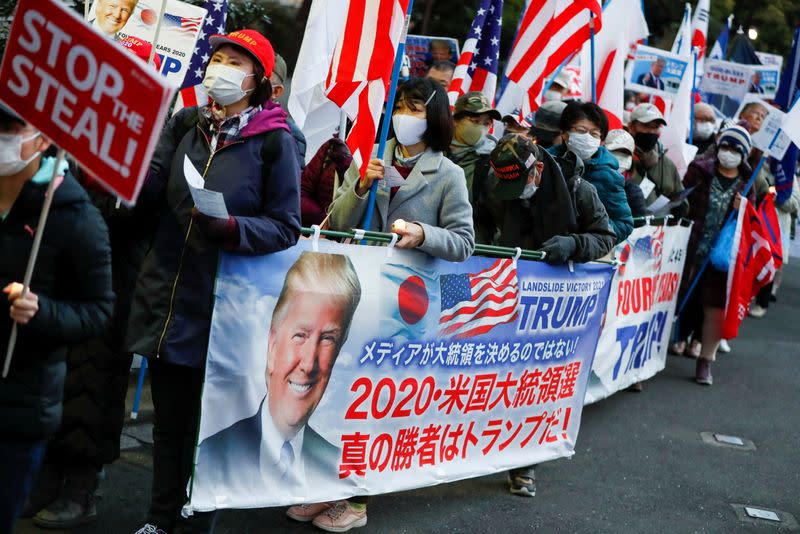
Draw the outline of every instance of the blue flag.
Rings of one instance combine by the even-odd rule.
[[[791,52],[785,66],[775,100],[783,111],[788,111],[795,99],[800,87],[800,55],[798,48],[800,37],[800,27],[795,30]],[[793,179],[800,151],[796,145],[792,144],[786,152],[783,159],[779,161],[772,158],[770,160],[770,168],[775,178],[777,193],[776,204],[780,205],[791,197]]]

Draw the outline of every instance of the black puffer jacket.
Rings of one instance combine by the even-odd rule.
[[[610,252],[616,241],[616,236],[611,226],[607,212],[593,185],[582,178],[583,163],[570,152],[563,158],[554,158],[542,151],[545,165],[539,189],[530,201],[518,200],[504,201],[504,215],[500,226],[501,230],[500,245],[528,249],[539,249],[544,242],[557,235],[570,236],[576,241],[575,253],[568,259],[578,262],[589,262],[601,258]]]
[[[111,261],[107,228],[100,215],[78,183],[68,173],[55,192],[30,289],[39,296],[39,311],[29,324],[21,327],[9,375],[6,379],[0,379],[0,436],[4,439],[41,439],[55,431],[61,419],[66,347],[103,333],[109,325],[114,301],[111,283]],[[0,287],[23,279],[47,185],[27,182],[0,228]],[[12,325],[7,299],[0,300],[0,345],[4,357]]]
[[[120,449],[119,443],[125,415],[125,398],[129,380],[132,355],[122,348],[129,318],[133,290],[142,261],[148,250],[152,232],[158,219],[142,222],[123,206],[118,207],[114,196],[99,190],[87,179],[85,185],[93,203],[100,211],[108,227],[112,254],[112,280],[116,301],[111,328],[105,334],[70,348],[67,358],[67,374],[64,387],[62,424],[47,446],[46,462],[72,466],[89,465],[98,466],[111,463],[119,457]]]

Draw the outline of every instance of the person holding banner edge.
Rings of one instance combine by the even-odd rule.
[[[224,250],[240,254],[267,254],[294,246],[300,234],[300,181],[297,149],[283,110],[271,100],[272,88],[269,79],[274,67],[274,51],[269,41],[257,31],[245,30],[210,37],[213,51],[203,82],[213,102],[205,107],[183,109],[170,120],[162,134],[135,211],[145,218],[160,216],[152,247],[144,262],[137,284],[128,334],[128,350],[149,357],[154,413],[153,485],[147,523],[139,532],[213,532],[214,513],[197,514],[185,519],[179,513],[187,499],[186,488],[192,470],[213,301],[213,286],[220,251]],[[184,171],[185,158],[203,173],[205,188],[222,192],[228,214],[227,218],[210,217],[194,209]]]
[[[46,439],[58,428],[61,418],[67,346],[102,334],[110,322],[114,299],[111,284],[111,260],[107,228],[97,210],[63,163],[63,168],[56,169],[56,158],[43,156],[52,143],[19,116],[0,104],[0,258],[0,282],[8,309],[0,317],[0,346],[7,347],[13,323],[19,324],[19,336],[9,374],[0,385],[0,532],[11,532],[43,457]],[[30,287],[24,292],[21,284],[44,202],[45,193],[54,174],[59,174],[37,264]]]
[[[610,227],[608,215],[593,186],[581,178],[582,162],[578,159],[566,177],[551,155],[522,135],[508,134],[500,140],[491,155],[491,165],[496,181],[494,195],[502,204],[502,219],[497,221],[501,245],[546,251],[545,262],[554,265],[563,265],[568,261],[587,262],[596,260],[608,254],[614,247],[616,236]],[[510,470],[508,474],[509,492],[515,495],[533,497],[536,491],[535,465]]]
[[[441,85],[429,79],[416,78],[399,86],[392,116],[393,139],[387,141],[385,162],[375,158],[370,161],[364,179],[360,177],[356,163],[352,164],[329,209],[331,229],[350,230],[360,225],[367,207],[368,195],[373,182],[390,177],[377,191],[376,215],[368,229],[399,234],[398,248],[419,250],[432,256],[450,261],[463,261],[472,255],[475,244],[472,210],[463,170],[444,155],[453,136],[453,123],[446,91]],[[338,502],[296,506],[289,510],[290,517],[303,521],[313,521],[315,526],[324,530],[338,532],[350,530],[366,519],[367,497],[361,496]]]
[[[357,166],[352,164],[329,209],[331,229],[348,230],[359,227],[367,207],[367,197],[373,182],[391,174],[392,180],[385,180],[377,192],[376,215],[369,230],[398,233],[401,237],[397,244],[398,248],[415,248],[432,256],[452,261],[463,261],[472,254],[475,241],[471,207],[463,170],[444,156],[452,138],[453,124],[446,92],[440,85],[428,79],[411,79],[399,88],[392,119],[394,138],[388,141],[385,161],[374,159],[370,161],[364,179],[360,178]]]

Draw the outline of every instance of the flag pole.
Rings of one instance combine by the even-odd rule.
[[[166,11],[167,4],[167,0],[162,0],[161,8],[159,16],[157,22],[153,39],[152,47],[150,53],[148,60],[148,64],[152,65],[154,63],[154,59],[156,51],[157,43],[158,43],[161,31],[163,19]]]
[[[593,12],[590,12],[590,45],[591,67],[591,89],[592,103],[597,104],[596,86],[595,65],[595,21]]]
[[[340,121],[339,126],[338,137],[341,141],[345,141],[346,137],[347,115],[344,110],[340,110]]]
[[[393,69],[389,91],[385,107],[384,117],[382,122],[378,149],[376,158],[383,161],[393,109],[399,77],[400,70],[402,65],[405,48],[405,43],[413,4],[413,0],[409,0],[405,17],[404,27],[399,41]],[[370,230],[376,199],[378,182],[376,179],[371,185],[369,193],[368,202],[363,227],[365,230]]]
[[[692,85],[690,107],[690,125],[688,139],[688,143],[692,144],[693,140],[694,130],[693,126],[694,124],[694,112],[696,93],[697,58],[698,52],[698,47],[693,47],[693,62]]]
[[[66,157],[66,151],[63,149],[59,149],[50,182],[46,191],[43,206],[40,215],[37,228],[34,234],[34,238],[23,281],[23,288],[20,295],[20,299],[28,293],[38,255],[40,249],[42,238],[57,184],[58,173]],[[8,374],[18,334],[18,324],[14,322],[10,335],[4,363],[2,371],[2,378],[6,378]]]

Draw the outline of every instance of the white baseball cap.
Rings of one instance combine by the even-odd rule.
[[[636,106],[632,111],[630,117],[630,122],[639,122],[645,124],[655,121],[659,121],[665,127],[667,123],[658,107],[650,103],[643,103]]]
[[[605,140],[605,148],[611,152],[619,150],[624,150],[633,155],[635,148],[635,143],[633,138],[627,130],[619,129],[609,131]]]

